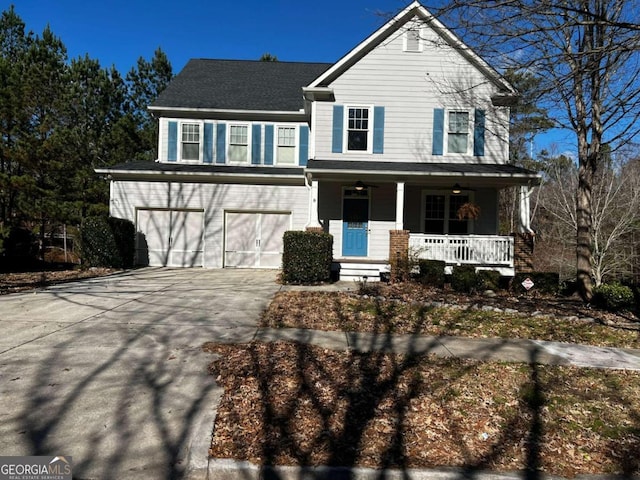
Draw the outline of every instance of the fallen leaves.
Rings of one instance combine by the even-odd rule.
[[[535,468],[550,474],[570,476],[587,473],[638,472],[637,453],[640,448],[640,375],[636,373],[516,364],[488,363],[457,359],[440,359],[429,356],[412,357],[372,353],[337,352],[307,345],[288,343],[252,344],[235,346],[209,344],[205,349],[219,356],[209,367],[225,390],[218,409],[210,453],[213,457],[242,459],[261,464],[300,465],[327,465],[407,468],[453,466],[503,471]]]

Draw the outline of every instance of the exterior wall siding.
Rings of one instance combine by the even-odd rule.
[[[308,189],[302,186],[249,185],[231,184],[203,184],[135,181],[113,181],[110,211],[112,216],[128,219],[136,223],[136,208],[173,209],[204,209],[204,223],[205,251],[204,266],[208,268],[219,268],[223,267],[224,219],[224,211],[291,212],[292,218],[292,230],[303,230],[308,220]]]
[[[374,160],[381,161],[477,163],[506,163],[508,156],[508,108],[492,106],[489,97],[497,92],[494,86],[488,83],[486,77],[450,46],[446,45],[429,28],[423,28],[423,50],[419,52],[403,52],[403,28],[369,53],[331,84],[335,94],[335,102],[316,102],[316,122],[314,127],[316,159]],[[376,106],[385,106],[384,153],[378,155],[355,152],[336,153],[332,151],[333,105]],[[473,131],[474,109],[485,110],[485,133],[484,156],[451,154],[443,156],[432,156],[433,112],[435,108],[470,110],[469,142],[473,142]]]

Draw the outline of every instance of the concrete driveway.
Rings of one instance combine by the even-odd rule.
[[[260,313],[279,287],[275,282],[276,272],[249,270],[145,269],[122,274],[57,286],[34,292],[0,296],[0,455],[69,455],[73,457],[74,478],[178,478],[192,454],[206,458],[206,451],[194,452],[192,441],[210,436],[217,401],[221,393],[206,370],[211,357],[200,350],[202,343],[209,340],[246,342],[253,338]]]

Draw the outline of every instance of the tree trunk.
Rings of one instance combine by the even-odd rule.
[[[593,294],[593,287],[591,275],[592,263],[592,218],[591,195],[593,175],[593,170],[588,163],[590,162],[580,160],[578,188],[576,195],[576,210],[577,232],[576,256],[577,280],[578,291],[583,301],[587,302],[591,301]]]

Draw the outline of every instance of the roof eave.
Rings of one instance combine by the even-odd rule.
[[[219,115],[267,115],[290,116],[297,116],[304,115],[304,109],[302,108],[296,111],[282,110],[259,110],[237,109],[195,108],[197,107],[176,107],[158,106],[152,105],[146,108],[153,113],[158,112],[168,113],[172,112],[177,113],[182,113],[205,114],[208,116],[212,114]]]

